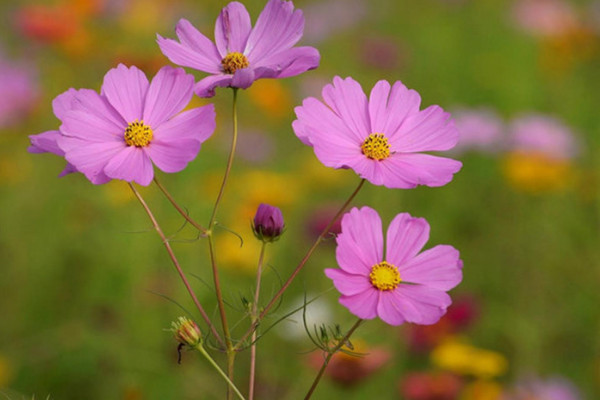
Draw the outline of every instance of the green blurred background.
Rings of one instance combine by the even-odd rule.
[[[457,332],[462,342],[490,351],[508,364],[486,373],[457,371],[463,389],[453,399],[496,399],[524,377],[561,376],[575,383],[586,400],[600,397],[600,298],[599,199],[600,101],[599,6],[590,1],[565,2],[566,28],[541,32],[535,30],[536,22],[515,20],[517,0],[329,1],[296,0],[295,6],[304,10],[308,25],[302,44],[318,47],[322,57],[320,68],[298,77],[277,81],[260,81],[239,95],[240,149],[219,221],[245,238],[242,249],[236,237],[222,229],[217,245],[229,314],[238,337],[247,329],[241,298],[251,299],[259,247],[249,228],[256,206],[263,201],[281,207],[286,220],[287,234],[268,249],[263,299],[274,292],[311,245],[316,226],[348,197],[359,180],[351,171],[336,171],[320,166],[311,150],[300,143],[292,132],[293,108],[307,96],[316,96],[335,75],[355,77],[368,92],[377,80],[401,81],[421,94],[424,106],[438,104],[447,110],[487,108],[496,112],[507,132],[512,119],[525,113],[540,113],[561,120],[572,132],[580,152],[561,163],[558,173],[512,160],[509,138],[493,152],[469,151],[454,154],[465,166],[446,187],[393,190],[366,185],[353,204],[377,208],[385,223],[404,210],[427,219],[432,226],[428,247],[444,243],[458,248],[464,261],[464,280],[451,294],[469,298],[476,315],[468,327]],[[0,111],[8,114],[0,130],[0,393],[9,399],[223,399],[224,384],[197,354],[184,353],[182,365],[177,364],[176,343],[165,329],[183,312],[171,299],[193,313],[193,306],[145,214],[123,181],[96,187],[77,174],[57,179],[65,161],[56,156],[27,154],[28,136],[59,127],[50,107],[52,99],[70,87],[99,89],[105,72],[120,62],[139,66],[150,76],[168,62],[156,46],[155,34],[173,38],[176,21],[184,16],[211,39],[214,21],[224,1],[108,0],[4,1],[0,4],[2,61],[32,79],[23,107],[16,107],[6,79],[2,82]],[[392,358],[368,378],[356,380],[351,387],[329,378],[317,389],[316,399],[411,398],[402,390],[404,378],[415,371],[441,371],[445,369],[426,352],[412,352],[408,327],[393,328],[376,319],[362,326],[356,337],[369,349],[383,348]],[[216,132],[185,171],[172,175],[156,172],[160,180],[197,221],[207,222],[225,164],[231,132],[231,90],[221,89],[214,99],[218,120]],[[258,398],[301,399],[316,372],[307,359],[313,343],[296,333],[302,324],[284,323],[258,343]],[[217,320],[206,246],[152,185],[141,190],[169,237],[204,306]],[[348,329],[354,318],[340,305],[322,268],[335,266],[333,239],[320,247],[265,327],[303,299],[321,295],[319,306],[307,311],[326,314],[328,322]],[[245,393],[249,352],[238,357],[236,374]],[[254,21],[266,2],[254,0],[244,2]],[[524,167],[532,169],[532,176],[518,178]],[[194,105],[207,104],[196,97]]]

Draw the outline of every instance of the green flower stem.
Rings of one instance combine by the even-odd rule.
[[[360,325],[364,320],[359,318],[357,321],[341,340],[337,344],[334,348],[330,350],[320,369],[304,399],[305,400],[310,399],[321,379],[331,359],[336,352],[338,352],[349,339],[354,332]]]
[[[154,182],[175,208],[183,217],[185,219],[193,226],[197,229],[204,234],[206,234],[206,229],[190,217],[187,212],[180,207],[175,200],[162,184],[158,180],[155,175]]]
[[[238,89],[233,87],[233,104],[232,108],[233,128],[233,134],[230,151],[222,183],[216,200],[213,209],[206,233],[208,240],[210,257],[218,306],[223,329],[223,333],[226,347],[229,379],[233,380],[235,356],[236,354],[232,341],[225,311],[225,307],[222,294],[219,278],[213,240],[213,230],[216,223],[216,217],[218,208],[223,196],[224,192],[233,163],[237,142],[238,133],[237,110],[237,97]],[[227,400],[232,400],[232,391],[228,390]]]
[[[240,392],[234,384],[222,370],[218,365],[210,356],[206,351],[200,343],[195,348],[206,358],[213,367],[223,378],[227,382],[228,386],[237,396],[240,400],[245,400],[244,396]]]
[[[259,297],[260,290],[262,269],[267,241],[266,243],[263,240],[260,252],[257,268],[257,279],[254,300],[252,307],[251,316],[253,324],[256,321],[257,317]],[[249,391],[248,396],[249,400],[253,400],[254,396],[255,369],[256,363],[256,338],[257,334],[256,330],[252,334],[252,340],[250,365],[249,384]]]
[[[329,223],[323,230],[315,242],[290,276],[261,312],[257,319],[253,322],[251,326],[238,343],[234,349],[238,350],[251,333],[255,331],[259,323],[282,295],[301,270],[312,255],[315,250],[329,232],[334,223],[338,220],[348,207],[365,183],[365,179],[361,179],[361,180],[357,187]]]
[[[198,300],[185,275],[179,264],[179,263],[168,241],[161,228],[146,202],[141,195],[135,188],[131,182],[129,185],[134,194],[143,207],[150,219],[155,229],[161,238],[163,244],[168,252],[169,256],[186,288],[201,315],[218,342],[223,346],[224,344],[214,325],[213,324]]]

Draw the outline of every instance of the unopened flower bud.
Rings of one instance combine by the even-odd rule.
[[[283,216],[280,209],[276,207],[261,203],[258,208],[252,226],[255,236],[260,240],[264,242],[271,242],[277,240],[283,232],[284,224]]]
[[[202,339],[202,335],[200,330],[194,321],[191,320],[186,317],[179,317],[177,321],[172,322],[172,327],[171,331],[173,332],[176,339],[178,341],[182,344],[187,345],[191,347],[195,347],[200,344]]]

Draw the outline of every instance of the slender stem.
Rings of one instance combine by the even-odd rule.
[[[240,347],[251,333],[254,332],[258,324],[264,317],[282,295],[304,266],[315,250],[324,239],[333,225],[345,211],[362,187],[364,185],[365,179],[361,179],[360,183],[354,191],[325,228],[323,230],[312,246],[297,266],[290,276],[274,296],[264,308],[248,330],[241,339],[236,346],[236,351]]]
[[[198,345],[196,348],[209,362],[225,380],[228,384],[228,387],[232,389],[240,400],[246,400],[234,384],[222,370],[218,365],[210,356],[203,347],[202,345]]]
[[[233,134],[230,151],[222,183],[217,198],[215,202],[206,233],[208,240],[211,263],[218,306],[223,329],[223,333],[227,352],[228,370],[229,379],[233,381],[235,355],[236,355],[232,341],[225,311],[225,305],[223,300],[213,242],[213,230],[216,223],[217,210],[222,199],[229,175],[231,171],[235,154],[238,133],[237,112],[237,88],[233,88],[233,104],[232,108],[233,128]],[[226,399],[231,400],[233,395],[230,389]]]
[[[158,180],[155,175],[154,182],[167,198],[179,213],[193,226],[197,229],[204,234],[206,234],[206,229],[190,217],[187,212],[180,207],[175,200],[162,184]]]
[[[233,105],[232,109],[233,127],[233,136],[230,151],[226,168],[223,179],[212,213],[209,224],[209,230],[212,230],[216,217],[218,207],[220,203],[224,193],[225,188],[232,166],[236,148],[237,144],[238,129],[237,112],[237,95],[238,89],[233,87]]]
[[[349,339],[354,332],[360,325],[364,320],[359,318],[357,321],[347,333],[337,344],[334,348],[330,350],[320,369],[304,399],[304,400],[308,400],[312,395],[320,381],[331,359],[334,355]]]
[[[135,188],[131,182],[129,185],[134,194],[141,204],[149,217],[155,229],[159,235],[168,253],[170,258],[186,288],[201,315],[217,340],[222,346],[224,345],[223,341],[206,313],[198,300],[185,275],[179,264],[179,263],[168,241],[156,219],[145,201],[139,192]]]
[[[258,305],[261,281],[262,268],[263,264],[266,245],[266,242],[262,242],[262,244],[258,262],[257,271],[257,278],[256,287],[252,309],[251,314],[253,324],[257,318]],[[252,334],[252,340],[250,365],[249,386],[249,390],[248,399],[253,400],[254,396],[255,371],[256,359],[256,340],[257,332],[255,329]]]

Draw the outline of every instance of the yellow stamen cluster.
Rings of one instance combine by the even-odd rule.
[[[390,153],[390,146],[387,139],[385,135],[381,133],[371,133],[365,140],[361,146],[361,150],[364,155],[370,159],[380,161],[389,157]]]
[[[125,131],[124,136],[125,141],[128,146],[145,147],[152,141],[153,137],[153,132],[149,125],[145,125],[143,121],[138,121],[137,119],[133,122],[129,123]]]
[[[395,289],[399,285],[401,281],[400,275],[396,266],[385,261],[384,261],[373,266],[371,272],[369,276],[371,283],[375,288],[381,291],[386,291]]]
[[[230,52],[227,56],[223,58],[221,62],[224,72],[228,74],[232,74],[236,71],[240,69],[246,68],[250,65],[247,58],[244,54],[237,52]]]

